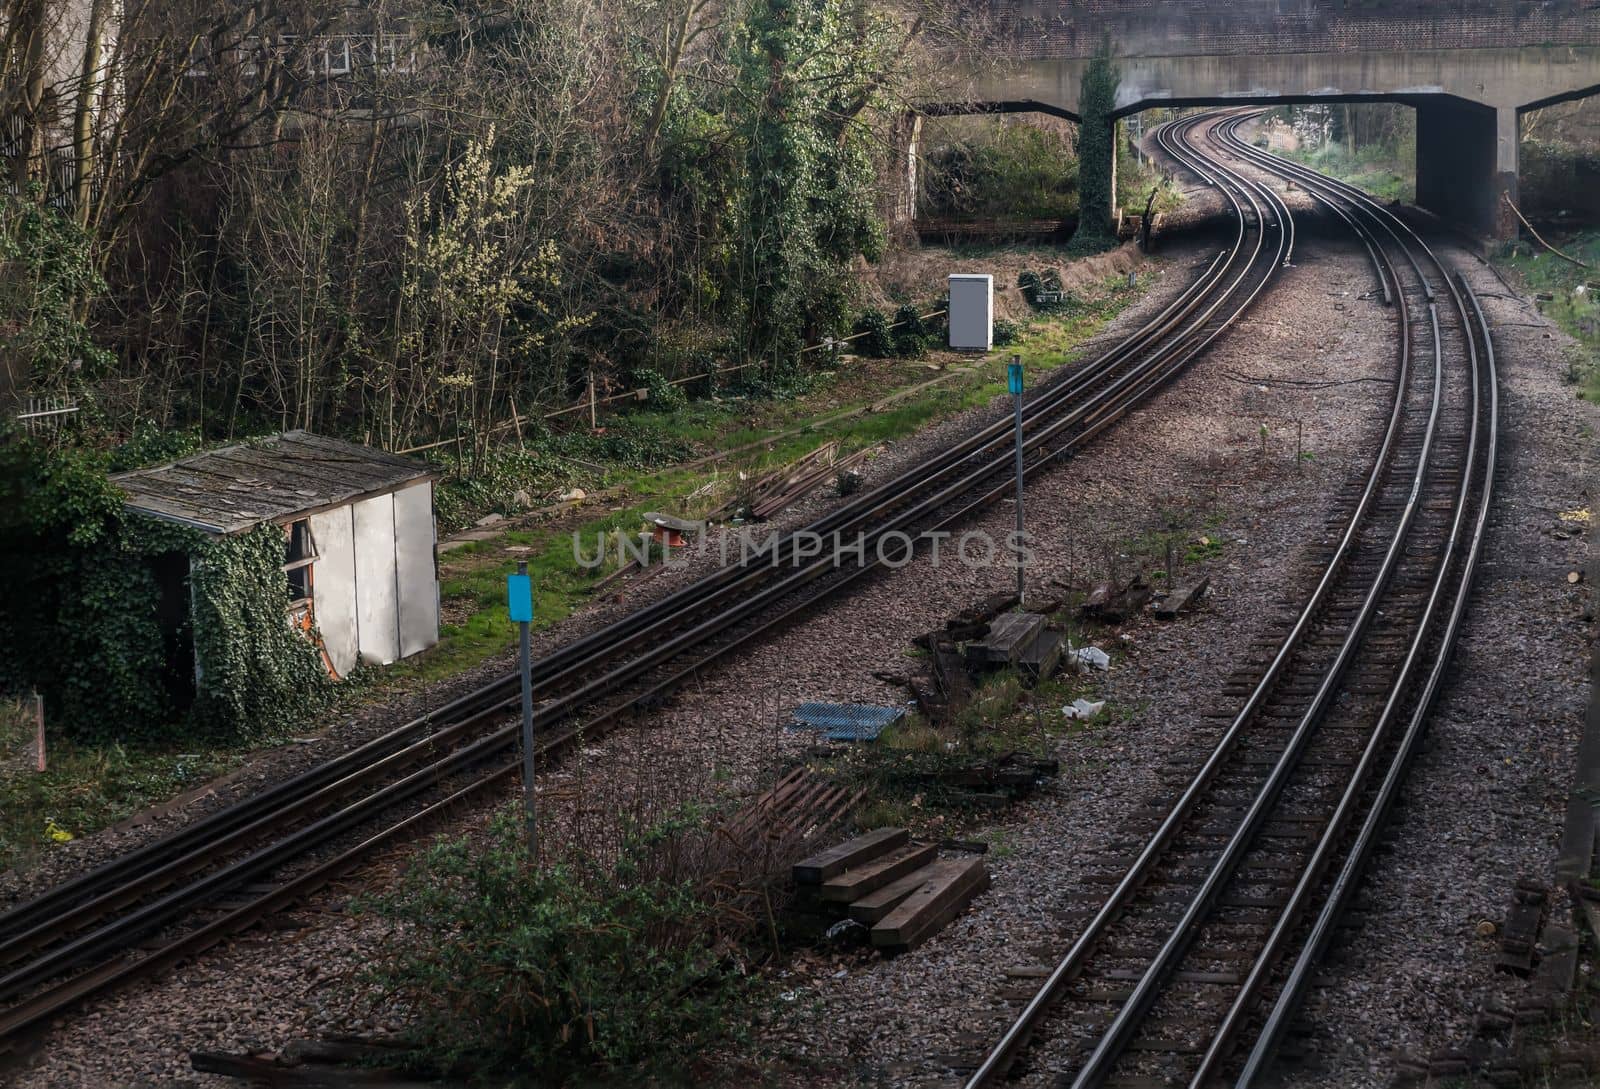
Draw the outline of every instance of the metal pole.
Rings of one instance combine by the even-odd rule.
[[[44,704],[43,695],[35,691],[33,695],[35,706],[37,749],[37,771],[43,774],[47,769],[47,761]]]
[[[530,857],[537,858],[537,843],[535,825],[535,798],[534,785],[535,767],[532,692],[530,622],[519,621],[520,635],[521,695],[522,711],[523,789],[526,830]],[[518,576],[527,577],[527,560],[519,560],[517,566]]]
[[[1016,565],[1016,582],[1019,605],[1025,601],[1025,571],[1023,563],[1022,547],[1024,528],[1024,490],[1023,403],[1020,355],[1013,355],[1011,367],[1014,376],[1011,383],[1014,395],[1015,419],[1015,517],[1017,554]]]

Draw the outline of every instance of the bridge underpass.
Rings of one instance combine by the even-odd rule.
[[[1096,45],[1108,37],[1121,75],[1115,104],[1117,119],[1154,107],[1361,102],[1398,102],[1417,110],[1417,204],[1482,234],[1504,238],[1514,233],[1515,217],[1504,198],[1517,201],[1520,114],[1600,92],[1600,4],[1514,0],[1411,0],[1352,8],[1333,0],[992,0],[984,30],[992,54],[975,71],[961,100],[928,105],[926,114],[1041,111],[1077,121],[1081,79]],[[914,162],[917,126],[909,127]]]

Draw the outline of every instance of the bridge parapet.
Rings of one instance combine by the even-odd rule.
[[[1107,33],[1121,55],[1145,57],[1203,55],[1228,56],[1318,52],[1355,53],[1370,51],[1503,48],[1511,46],[1600,45],[1600,8],[1588,0],[994,0],[971,9],[969,23],[1007,53],[1023,60],[1083,59],[1089,56]]]
[[[1515,228],[1505,197],[1516,199],[1519,112],[1600,92],[1600,4],[1593,0],[990,0],[969,9],[974,26],[980,25],[1002,60],[977,66],[970,104],[944,104],[933,112],[991,109],[1040,109],[1076,120],[1082,75],[1095,48],[1109,34],[1121,74],[1115,107],[1119,116],[1156,106],[1393,100],[1418,110],[1418,201],[1484,232],[1503,235]]]

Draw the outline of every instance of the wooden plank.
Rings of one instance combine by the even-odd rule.
[[[437,1089],[442,1084],[404,1080],[396,1070],[331,1068],[314,1066],[286,1066],[253,1056],[218,1053],[192,1052],[190,1058],[192,1067],[196,1072],[218,1074],[246,1081],[259,1086],[314,1089],[338,1089],[344,1087],[362,1086],[366,1089]]]
[[[1571,993],[1575,983],[1579,949],[1578,935],[1568,926],[1552,922],[1543,927],[1539,945],[1544,949],[1534,976],[1534,989],[1558,1007],[1564,1005]]]
[[[1172,592],[1168,597],[1154,605],[1152,611],[1159,619],[1170,620],[1196,606],[1206,593],[1209,585],[1209,576],[1186,588]]]
[[[933,844],[917,844],[902,847],[860,866],[851,867],[842,874],[824,882],[820,888],[823,899],[838,903],[850,903],[906,876],[925,868],[937,859],[937,846]]]
[[[1153,589],[1137,574],[1130,583],[1120,588],[1113,588],[1105,584],[1096,587],[1080,608],[1080,616],[1109,623],[1119,623],[1137,614],[1153,596]]]
[[[1016,662],[1020,654],[1044,628],[1047,619],[1041,614],[1009,612],[995,617],[990,626],[989,634],[983,641],[966,645],[969,664],[979,667],[1011,664]]]
[[[893,954],[913,949],[942,930],[965,910],[975,897],[990,887],[990,877],[988,871],[980,868],[977,872],[975,883],[963,891],[945,907],[941,909],[928,919],[920,931],[910,934],[905,942],[899,945],[883,947],[886,953]]]
[[[989,876],[981,858],[963,859],[950,876],[926,883],[880,921],[871,931],[870,937],[873,945],[894,952],[905,951],[916,947],[943,927],[989,885]]]
[[[908,897],[929,881],[955,872],[960,860],[938,860],[854,901],[849,908],[850,917],[865,925],[874,925],[896,908]]]
[[[909,830],[902,828],[881,828],[818,853],[796,864],[793,868],[794,881],[801,884],[819,884],[840,874],[853,865],[862,865],[909,842]]]
[[[1026,676],[1034,681],[1048,679],[1056,672],[1063,654],[1064,638],[1059,634],[1042,628],[1035,636],[1019,653],[1018,664]]]
[[[1543,888],[1532,882],[1520,881],[1517,886],[1502,929],[1500,946],[1495,965],[1496,970],[1526,977],[1531,971],[1539,926],[1547,896]]]
[[[1172,974],[1171,979],[1180,982],[1191,982],[1230,986],[1236,986],[1243,982],[1244,976],[1238,973],[1227,972],[1194,971],[1180,970]],[[1137,981],[1143,978],[1144,970],[1126,969],[1113,969],[1099,974],[1104,979],[1119,981]]]
[[[990,634],[985,642],[990,649],[991,658],[999,657],[1008,662],[1015,661],[1024,648],[1044,629],[1046,618],[1039,614],[1015,612],[1009,612],[996,617],[991,626]]]
[[[1600,901],[1588,895],[1583,895],[1584,890],[1573,895],[1581,912],[1580,918],[1586,923],[1590,932],[1596,943],[1600,945]]]
[[[933,677],[948,711],[953,713],[970,702],[972,695],[971,679],[960,654],[952,642],[943,641],[934,643],[932,650]]]

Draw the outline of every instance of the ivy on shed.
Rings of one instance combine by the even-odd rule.
[[[234,537],[216,537],[125,511],[120,494],[106,477],[106,456],[90,451],[52,449],[18,436],[0,442],[0,559],[7,580],[0,599],[0,685],[43,692],[50,720],[78,739],[127,741],[189,735],[201,739],[248,739],[281,731],[324,704],[331,690],[316,648],[287,622],[283,528],[269,523]]]
[[[292,628],[285,615],[284,538],[282,527],[266,523],[238,536],[206,538],[195,550],[190,582],[195,650],[200,672],[191,717],[196,726],[209,733],[280,731],[289,727],[323,704],[330,684],[313,643]]]

